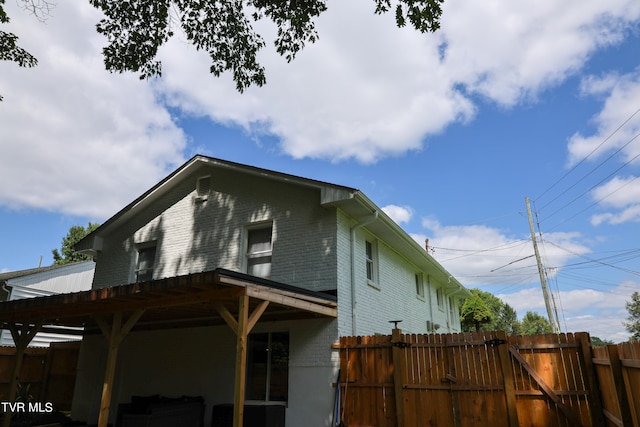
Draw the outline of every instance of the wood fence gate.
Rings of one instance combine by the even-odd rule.
[[[391,336],[347,337],[340,338],[340,417],[346,426],[404,427],[441,426],[474,426],[587,427],[602,425],[602,410],[594,379],[589,337],[587,333],[507,337],[504,332],[484,332],[453,334],[405,335],[395,328]]]

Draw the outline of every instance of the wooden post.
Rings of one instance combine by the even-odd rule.
[[[16,398],[18,381],[23,362],[25,351],[28,345],[43,325],[39,322],[30,329],[30,324],[22,324],[19,332],[17,325],[14,324],[9,327],[16,347],[16,351],[14,367],[9,388],[9,392],[8,401],[14,403]],[[5,412],[2,427],[9,427],[12,416],[12,412],[10,409]]]
[[[394,369],[394,387],[396,407],[397,427],[404,427],[405,423],[405,418],[404,395],[403,391],[404,353],[402,346],[404,342],[404,338],[402,334],[402,330],[396,327],[392,331],[392,357]]]
[[[607,346],[610,368],[615,390],[616,400],[617,400],[621,416],[622,426],[633,425],[630,408],[624,388],[624,381],[618,346],[613,344]]]
[[[586,385],[589,389],[589,402],[591,406],[592,424],[595,427],[605,425],[604,414],[601,401],[600,391],[597,383],[595,379],[597,374],[593,364],[593,357],[590,337],[588,333],[580,332],[574,334],[575,338],[579,341],[582,358],[581,363],[583,363],[587,380]]]
[[[239,307],[237,325],[237,336],[236,359],[235,373],[234,402],[233,427],[243,427],[244,406],[245,396],[246,367],[247,347],[249,298],[247,295],[239,296]]]
[[[507,425],[510,427],[518,427],[519,424],[518,419],[517,410],[515,389],[512,368],[511,357],[508,348],[509,343],[505,331],[497,331],[496,336],[499,341],[504,341],[504,344],[497,344],[497,350],[501,368],[506,401],[506,406],[508,417],[508,421]]]
[[[96,321],[108,341],[108,351],[102,393],[100,409],[98,421],[98,427],[107,427],[109,416],[117,358],[119,345],[124,338],[143,314],[145,310],[141,310],[134,313],[127,321],[124,325],[122,325],[123,315],[120,311],[114,314],[112,325],[110,326],[101,317],[96,317]]]

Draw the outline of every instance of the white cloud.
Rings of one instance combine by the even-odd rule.
[[[525,285],[540,280],[532,243],[529,236],[512,236],[503,230],[482,225],[470,225],[444,226],[437,219],[426,218],[421,222],[427,232],[411,234],[414,239],[421,244],[428,238],[431,252],[435,259],[464,284],[469,287],[496,284]],[[557,232],[546,234],[539,247],[543,263],[549,270],[550,277],[554,276],[556,271],[572,259],[590,252],[589,248],[582,242],[583,238],[579,233]]]
[[[112,214],[159,180],[171,169],[183,161],[182,153],[186,142],[182,132],[173,122],[168,112],[158,104],[150,85],[131,75],[112,75],[104,70],[101,55],[102,38],[95,33],[94,26],[100,16],[87,2],[58,3],[51,19],[43,24],[9,3],[6,8],[12,20],[7,29],[18,32],[20,44],[39,59],[38,67],[26,70],[6,61],[0,61],[0,71],[3,76],[0,86],[4,101],[0,103],[2,154],[0,158],[0,204],[13,209],[34,208],[88,216],[100,220]]]
[[[612,155],[618,150],[621,155],[614,157],[620,163],[639,163],[640,153],[640,145],[637,140],[640,129],[640,113],[637,102],[640,95],[640,70],[626,75],[619,75],[611,74],[600,77],[590,76],[583,81],[582,89],[585,96],[605,96],[602,110],[592,119],[597,128],[594,134],[587,136],[577,133],[571,137],[568,145],[569,155],[569,164],[573,165],[585,158],[593,162]]]
[[[441,30],[434,34],[420,34],[410,28],[396,29],[393,15],[373,15],[370,1],[330,1],[328,12],[318,19],[319,42],[307,46],[291,64],[267,48],[260,56],[268,74],[268,85],[238,94],[228,74],[218,79],[208,74],[208,59],[176,36],[162,51],[164,78],[155,82],[140,82],[134,74],[112,75],[103,70],[101,50],[106,42],[94,29],[101,15],[86,2],[58,3],[52,18],[43,25],[10,2],[5,6],[13,22],[5,27],[21,36],[20,43],[41,60],[35,69],[20,69],[14,63],[0,62],[0,92],[6,99],[0,104],[2,153],[0,160],[0,204],[17,209],[30,207],[105,218],[184,161],[186,146],[184,133],[174,124],[164,102],[191,114],[208,117],[217,122],[242,126],[256,137],[275,134],[283,152],[295,158],[310,157],[337,160],[352,158],[367,162],[420,149],[425,138],[445,130],[452,123],[472,120],[477,111],[471,96],[477,94],[504,105],[512,105],[558,83],[578,69],[596,48],[619,41],[629,25],[640,16],[640,4],[635,0],[592,1],[572,0],[559,5],[552,0],[517,2],[494,0],[480,4],[472,1],[446,2]],[[634,89],[638,79],[629,79],[616,85],[615,95],[629,102],[638,98],[634,91],[624,98],[624,91]],[[260,23],[257,27],[273,34],[272,25]],[[486,236],[506,243],[499,235]]]
[[[562,330],[573,332],[585,331],[594,336],[618,342],[628,340],[630,335],[626,330],[623,324],[628,314],[625,308],[625,302],[629,300],[632,293],[640,288],[640,283],[625,282],[609,290],[599,289],[576,289],[554,292],[554,296]],[[534,311],[547,318],[547,314],[540,287],[530,287],[513,293],[504,293],[495,295],[516,309],[518,315],[521,319],[527,311]]]
[[[413,214],[413,210],[407,206],[387,205],[381,209],[392,219],[398,224],[407,223],[411,220]]]
[[[337,160],[355,158],[363,162],[373,162],[383,157],[420,149],[425,137],[438,133],[454,122],[472,120],[476,111],[468,93],[479,94],[504,105],[512,105],[558,83],[579,69],[597,48],[620,41],[628,25],[640,16],[640,6],[633,0],[620,0],[605,4],[597,1],[569,1],[559,5],[552,0],[519,2],[493,0],[488,2],[458,1],[445,3],[441,30],[434,34],[420,34],[408,28],[397,30],[392,15],[378,16],[372,14],[369,1],[329,1],[329,10],[317,21],[321,41],[308,47],[290,64],[267,49],[261,57],[267,69],[268,85],[263,88],[252,88],[242,95],[236,94],[228,78],[212,79],[207,72],[207,57],[193,52],[175,39],[164,51],[165,76],[161,88],[172,104],[195,114],[206,115],[217,121],[238,123],[257,135],[264,133],[278,136],[284,152],[296,158],[309,157]]]
[[[592,216],[591,221],[592,225],[599,225],[605,222],[612,224],[618,224],[635,221],[636,222],[640,221],[640,182],[637,176],[623,178],[621,177],[616,177],[603,185],[593,190],[591,194],[592,198],[598,202],[603,209],[613,209],[617,212],[609,212],[597,214]]]
[[[444,63],[448,70],[455,74],[454,78],[470,89],[502,104],[511,105],[561,81],[569,75],[577,71],[596,48],[620,41],[627,23],[640,16],[640,6],[630,1],[617,1],[605,4],[595,1],[586,2],[577,0],[561,2],[528,0],[517,2],[491,0],[482,2],[460,1],[445,3],[442,31],[447,47]]]

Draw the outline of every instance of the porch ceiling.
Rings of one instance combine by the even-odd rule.
[[[216,270],[169,278],[73,293],[2,302],[0,304],[0,327],[5,328],[17,324],[43,324],[48,332],[55,332],[56,327],[85,327],[85,333],[99,330],[95,318],[122,312],[145,311],[133,330],[140,330],[217,325],[226,323],[218,310],[222,304],[230,314],[238,315],[238,296],[249,295],[250,311],[263,301],[270,302],[260,321],[271,321],[323,317],[337,317],[337,306],[336,297],[291,286],[223,269]]]

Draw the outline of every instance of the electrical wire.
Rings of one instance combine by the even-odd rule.
[[[541,194],[534,200],[539,200],[546,194],[563,180],[589,158],[605,144],[611,138],[640,112],[640,108],[633,113],[620,125],[609,135],[594,149],[590,153],[577,163],[560,178],[549,187]],[[543,209],[550,203],[554,201],[557,197],[550,202],[544,205],[542,208]],[[561,194],[562,196],[566,191]],[[573,186],[569,187],[573,189]]]
[[[604,178],[566,204],[552,213],[546,216],[545,220],[547,220],[555,215],[559,212],[572,204],[576,201],[592,191],[595,188],[601,184],[622,169],[640,157],[640,153],[639,153]],[[636,134],[630,142],[640,137],[640,134]],[[583,177],[583,179],[595,170],[595,169],[588,174]],[[617,150],[615,154],[621,150]],[[602,165],[602,162],[598,167]],[[629,144],[627,143],[625,146]]]

